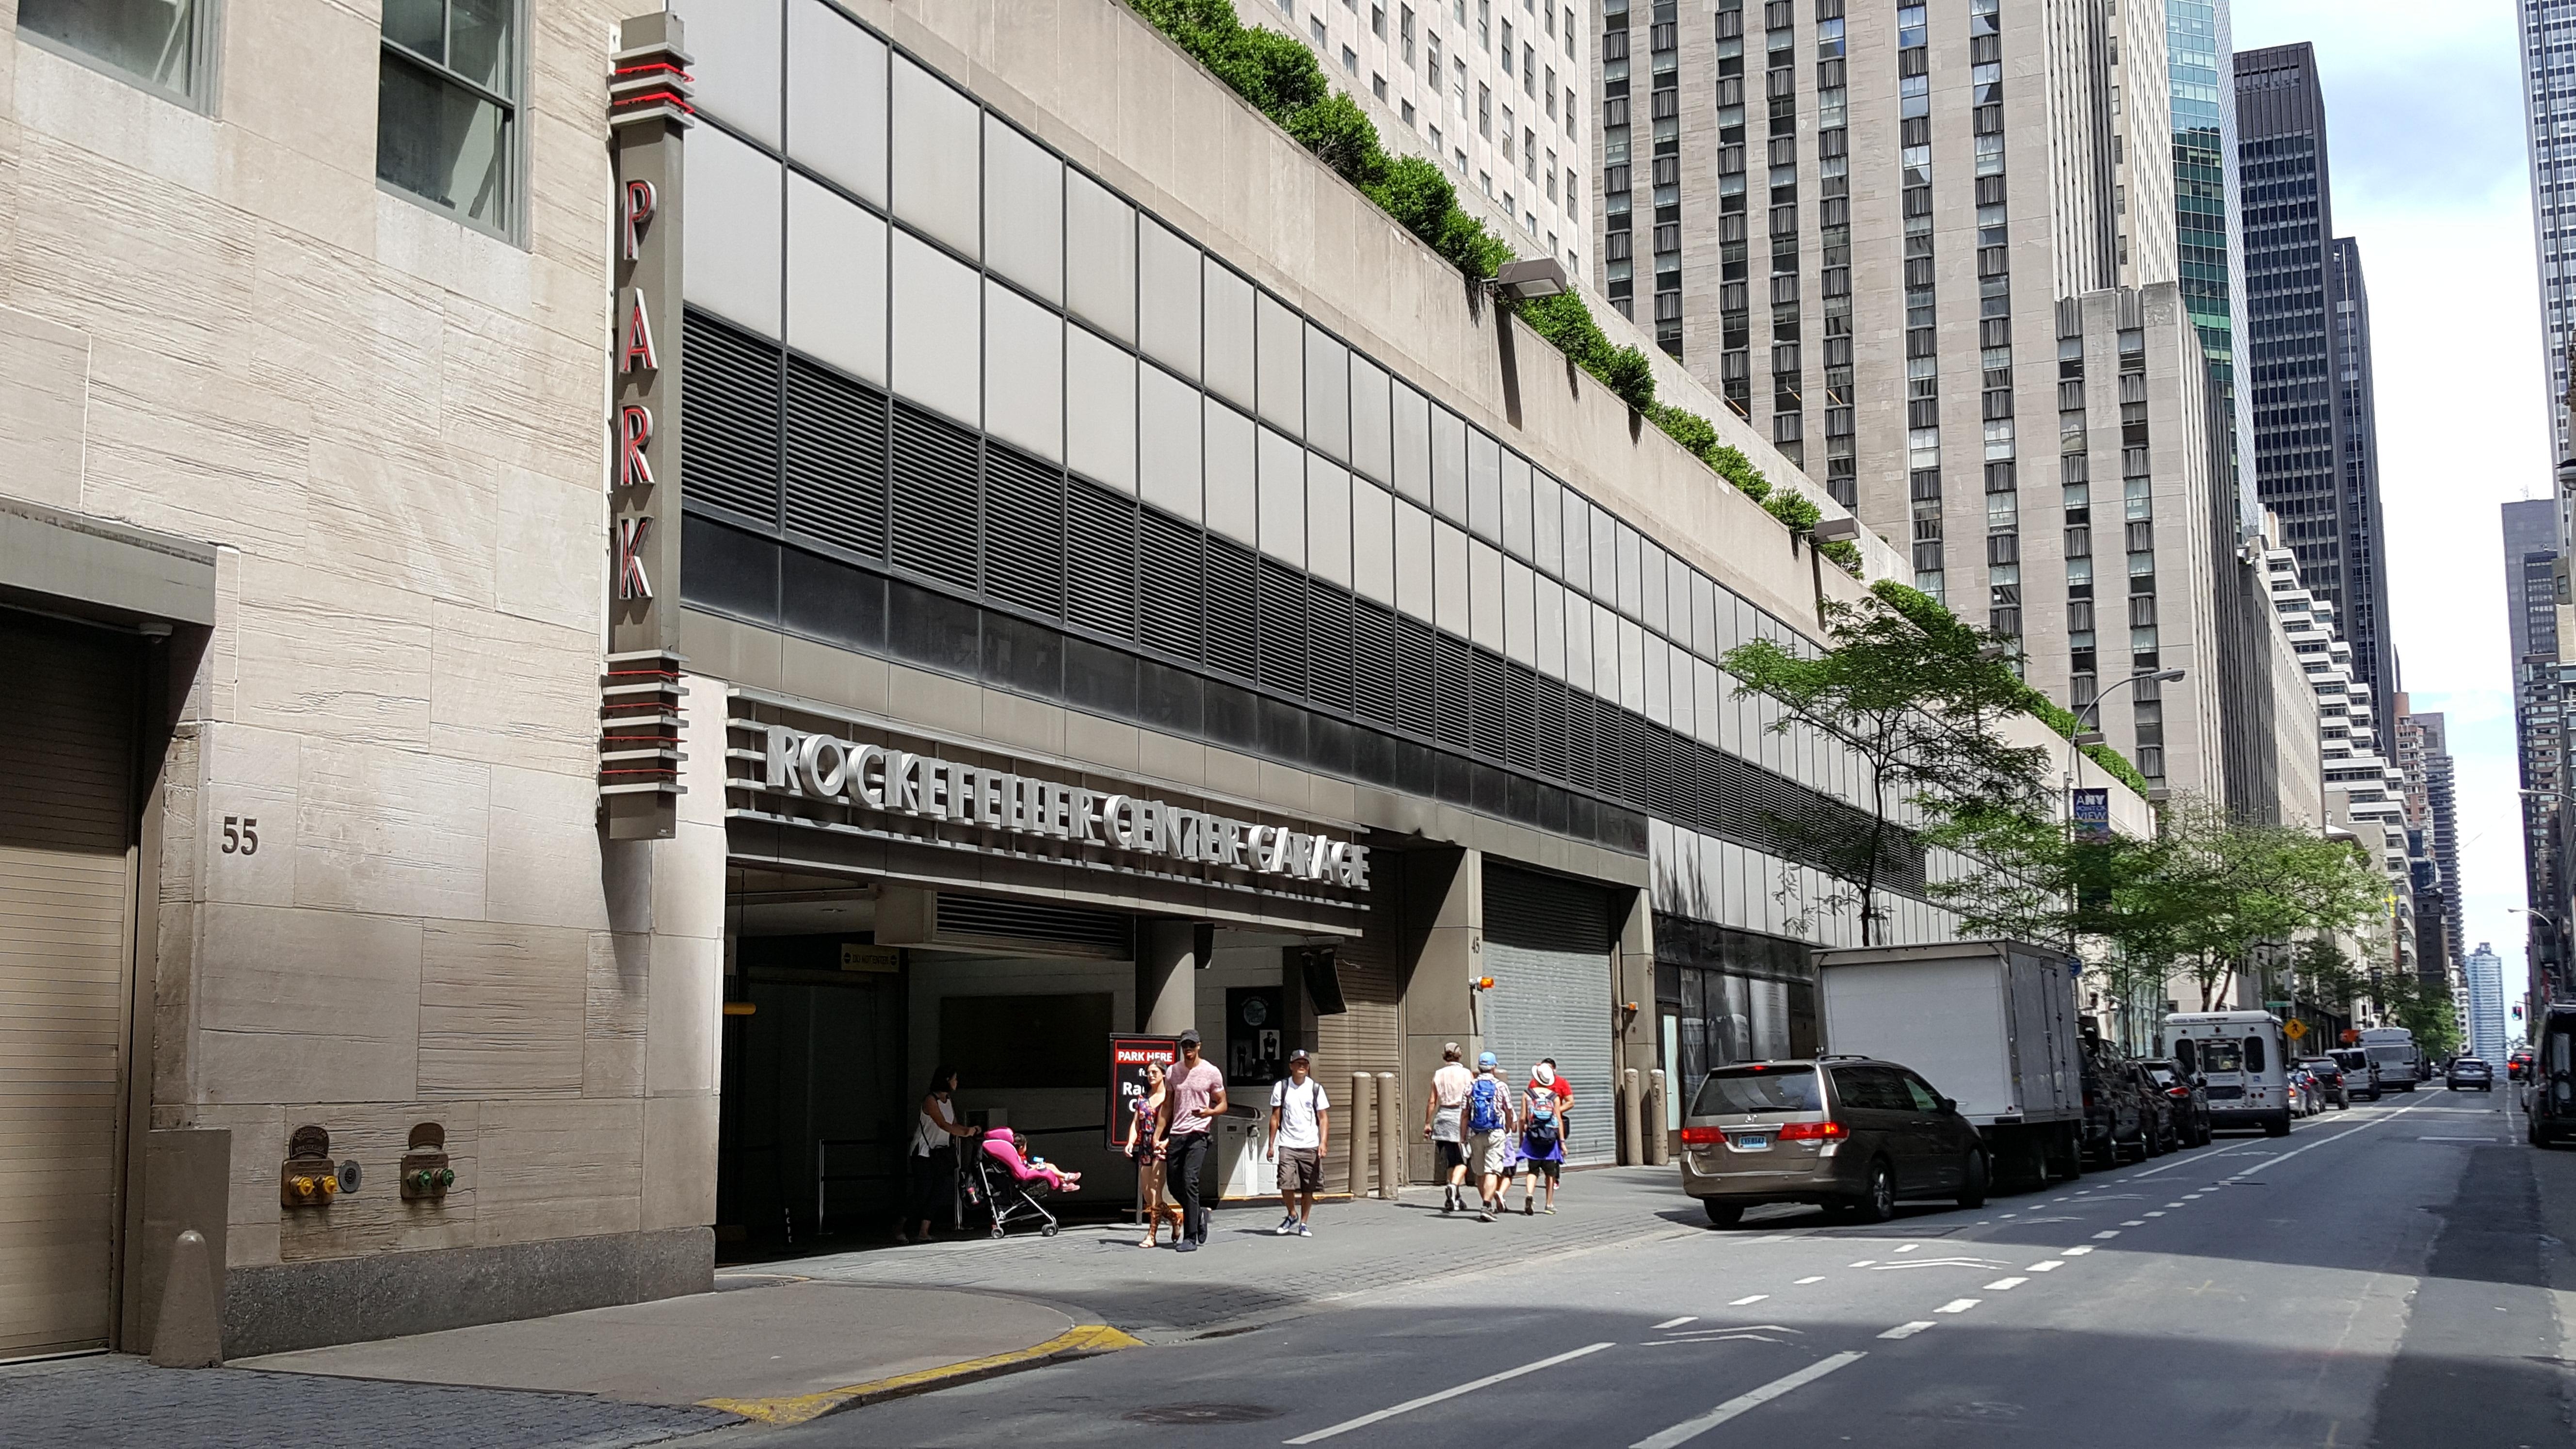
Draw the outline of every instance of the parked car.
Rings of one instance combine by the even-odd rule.
[[[1807,1202],[1862,1222],[1886,1221],[1900,1198],[1941,1197],[1970,1208],[1983,1205],[1992,1175],[1985,1144],[1954,1102],[1904,1066],[1867,1057],[1741,1063],[1710,1072],[1693,1098],[1681,1130],[1680,1170],[1685,1193],[1701,1200],[1712,1225],[1734,1227],[1747,1207],[1771,1202]]]
[[[2352,1092],[2341,1065],[2328,1056],[2301,1060],[2300,1066],[2308,1071],[2317,1084],[2320,1095],[2320,1105],[2330,1102],[2340,1110],[2349,1110],[2352,1104]]]
[[[2328,1055],[2342,1067],[2347,1086],[2355,1096],[2374,1102],[2380,1101],[2385,1091],[2377,1065],[2372,1062],[2367,1051],[2357,1048],[2332,1050]]]
[[[2512,1081],[2523,1081],[2529,1076],[2529,1068],[2535,1056],[2531,1048],[2516,1048],[2508,1057],[2508,1078]]]
[[[2178,1127],[2178,1145],[2188,1147],[2206,1146],[2211,1140],[2212,1130],[2205,1082],[2195,1074],[2186,1076],[2175,1061],[2164,1059],[2146,1059],[2139,1064],[2172,1104],[2174,1117]]]
[[[2576,1131],[2576,1007],[2562,1002],[2539,1007],[2533,1040],[2535,1056],[2526,1073],[2530,1078],[2524,1094],[2528,1141],[2535,1147],[2548,1147]]]
[[[2141,1159],[2160,1156],[2181,1146],[2181,1127],[2171,1101],[2139,1059],[2124,1059],[2121,1064],[2123,1075],[2129,1079],[2142,1104]]]
[[[2480,1058],[2462,1055],[2451,1062],[2445,1077],[2448,1090],[2456,1091],[2471,1088],[2491,1093],[2494,1085],[2494,1075],[2492,1065]]]
[[[2314,1116],[2320,1109],[2320,1102],[2316,1083],[2312,1075],[2296,1063],[2292,1063],[2287,1071],[2291,1115],[2295,1118]]]
[[[2105,1167],[2117,1165],[2125,1153],[2142,1142],[2145,1106],[2130,1076],[2122,1070],[2124,1062],[2112,1048],[2097,1039],[2087,1039],[2079,1056],[2085,1113],[2082,1149],[2088,1162]]]

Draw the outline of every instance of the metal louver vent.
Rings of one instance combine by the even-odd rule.
[[[1131,953],[1133,939],[1129,919],[1125,916],[1009,900],[941,893],[937,909],[937,934],[941,939],[968,937],[995,943],[1017,941],[1044,948],[1051,955],[1075,954],[1103,959],[1126,959]]]
[[[890,559],[897,565],[962,588],[973,589],[977,583],[977,547],[980,520],[977,435],[898,400],[893,405],[890,529]]]
[[[1068,480],[1066,501],[1067,615],[1073,622],[1126,640],[1136,639],[1136,502],[1126,497],[1077,478]]]
[[[1569,689],[1567,699],[1566,778],[1579,787],[1598,788],[1596,712],[1597,702],[1589,693]]]
[[[1352,598],[1329,584],[1310,580],[1308,593],[1309,641],[1310,656],[1308,693],[1319,705],[1338,711],[1352,709],[1354,679]]]
[[[1430,626],[1407,616],[1396,616],[1396,690],[1395,723],[1425,739],[1434,736],[1438,726],[1433,639]]]
[[[1256,677],[1259,619],[1257,558],[1251,551],[1212,534],[1206,538],[1206,662],[1247,680]]]
[[[989,595],[1053,618],[1064,612],[1064,478],[1049,465],[998,444],[987,443],[985,489],[984,590]]]
[[[876,560],[883,557],[885,545],[885,479],[888,420],[886,396],[800,359],[789,359],[786,388],[785,525],[789,535]],[[698,385],[694,357],[689,389],[693,395]]]
[[[1561,681],[1542,675],[1536,678],[1533,715],[1537,769],[1549,778],[1567,778],[1566,720],[1568,689]]]
[[[1308,666],[1306,651],[1310,630],[1306,607],[1306,578],[1302,573],[1263,558],[1259,566],[1259,631],[1258,650],[1259,677],[1262,683],[1300,695],[1308,691]]]
[[[1354,601],[1352,656],[1353,704],[1361,716],[1389,726],[1402,722],[1399,700],[1398,618],[1392,611],[1365,601]]]
[[[1149,508],[1140,510],[1137,541],[1138,595],[1138,641],[1175,657],[1195,661],[1200,657],[1203,610],[1200,532]]]
[[[1518,663],[1505,663],[1503,716],[1507,724],[1504,743],[1504,759],[1521,768],[1534,768],[1536,764],[1536,705],[1535,694],[1536,672]]]
[[[1505,732],[1506,694],[1504,660],[1484,649],[1470,648],[1468,652],[1471,710],[1468,722],[1473,748],[1489,759],[1499,760],[1505,757]]]
[[[1433,635],[1434,694],[1437,736],[1444,742],[1463,747],[1471,746],[1475,703],[1473,672],[1470,647],[1454,636],[1436,631]]]
[[[778,347],[692,309],[683,315],[683,346],[689,374],[683,402],[681,445],[686,504],[694,510],[719,513],[773,532],[778,528],[780,507],[780,413],[781,353]]]

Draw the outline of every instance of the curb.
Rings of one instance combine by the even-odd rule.
[[[827,1414],[1064,1361],[1140,1346],[1144,1342],[1105,1324],[1084,1324],[1034,1346],[886,1378],[802,1395],[755,1399],[710,1398],[697,1406],[725,1411],[751,1420],[781,1426],[804,1423]]]

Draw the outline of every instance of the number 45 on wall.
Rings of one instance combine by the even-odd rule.
[[[221,847],[222,853],[255,854],[258,848],[257,818],[253,817],[227,815],[223,820],[223,842]]]

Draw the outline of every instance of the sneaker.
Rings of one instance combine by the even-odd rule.
[[[1442,1209],[1444,1215],[1456,1211],[1460,1205],[1458,1194],[1453,1189],[1445,1193]]]
[[[1552,1204],[1545,1207],[1541,1210],[1544,1215],[1555,1215],[1558,1211]]]
[[[1175,1251],[1186,1252],[1197,1251],[1198,1243],[1194,1238],[1184,1237],[1175,1246]]]
[[[1305,1239],[1312,1236],[1311,1227],[1307,1224],[1302,1222],[1296,1225],[1295,1235]]]
[[[1533,1200],[1525,1199],[1524,1204],[1524,1216],[1534,1215],[1535,1210]]]
[[[1497,1220],[1494,1214],[1488,1210],[1480,1210],[1477,1215],[1477,1221],[1487,1223],[1491,1223]]]
[[[1295,1235],[1297,1227],[1296,1219],[1291,1215],[1284,1218],[1274,1231],[1274,1235],[1283,1236]]]

